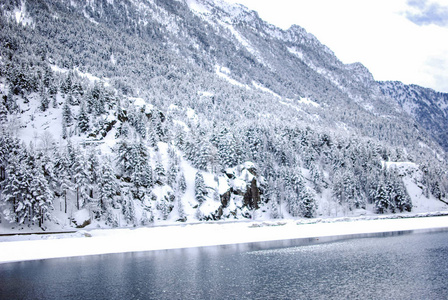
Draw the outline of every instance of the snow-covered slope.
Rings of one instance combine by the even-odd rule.
[[[448,94],[435,91],[431,89],[425,88],[415,85],[406,85],[400,82],[392,82],[381,82],[380,85],[382,93],[398,103],[403,110],[412,117],[424,128],[428,131],[437,142],[446,150],[448,149],[448,130]]]
[[[242,6],[219,1],[199,0],[104,1],[52,0],[42,2],[9,0],[1,4],[0,103],[1,140],[0,151],[1,225],[9,230],[25,230],[31,227],[54,229],[90,226],[138,226],[161,222],[189,222],[223,219],[335,216],[443,209],[448,189],[445,152],[423,128],[418,118],[413,120],[400,105],[384,94],[368,70],[360,64],[345,65],[310,33],[298,26],[283,30],[261,20],[256,13]],[[387,168],[381,161],[410,162],[420,175],[416,177],[404,177],[393,168]],[[27,23],[12,17],[18,10],[32,23]]]

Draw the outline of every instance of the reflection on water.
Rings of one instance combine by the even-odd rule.
[[[445,281],[448,276],[448,231],[429,233],[413,233],[409,232],[387,233],[370,237],[363,235],[343,237],[320,238],[185,249],[93,256],[15,263],[0,265],[0,298],[5,299],[236,299],[342,299],[352,298],[373,299],[447,299],[448,287]]]

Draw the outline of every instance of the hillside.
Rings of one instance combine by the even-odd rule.
[[[380,82],[380,86],[381,90],[385,96],[388,96],[399,104],[402,109],[414,119],[424,128],[428,131],[431,135],[446,151],[448,148],[447,135],[448,121],[447,117],[448,111],[448,94],[435,91],[431,89],[425,88],[415,85],[406,85],[400,82]]]
[[[1,222],[6,229],[43,228],[140,226],[160,222],[185,222],[223,219],[313,217],[437,210],[446,209],[447,178],[443,123],[430,126],[414,110],[410,117],[403,100],[387,84],[376,82],[368,70],[360,63],[345,65],[312,35],[296,25],[285,31],[261,20],[256,13],[240,5],[231,5],[221,1],[196,0],[68,1],[9,1],[1,3],[0,34],[0,111],[1,133],[0,152]],[[436,110],[434,102],[426,102],[431,112]]]

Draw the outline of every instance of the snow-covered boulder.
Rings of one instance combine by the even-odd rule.
[[[91,218],[90,213],[88,209],[84,209],[77,211],[73,214],[72,221],[74,225],[78,228],[83,228],[87,226],[91,223]]]

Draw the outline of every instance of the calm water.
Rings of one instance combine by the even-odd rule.
[[[107,255],[4,264],[0,265],[0,299],[330,299],[448,299],[448,231],[428,233],[398,233],[366,238],[289,241],[274,243],[263,243],[190,249]]]

